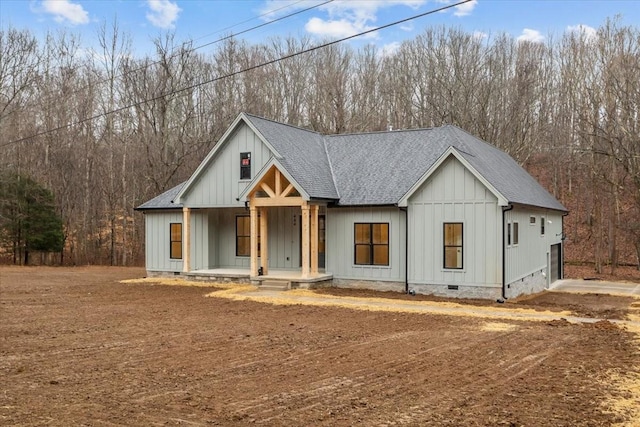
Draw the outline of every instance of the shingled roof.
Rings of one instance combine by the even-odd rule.
[[[142,210],[175,209],[179,208],[182,209],[183,205],[174,203],[173,202],[174,199],[186,183],[186,181],[168,190],[134,209],[138,210]]]
[[[248,121],[277,152],[279,162],[312,199],[332,200],[339,206],[396,205],[445,153],[452,148],[508,202],[562,211],[567,210],[508,154],[454,126],[448,125],[436,128],[336,135],[324,135],[304,129],[243,113],[241,117]],[[145,209],[180,207],[169,203],[181,190],[183,183],[139,207]]]

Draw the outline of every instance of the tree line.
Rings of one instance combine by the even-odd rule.
[[[154,53],[139,57],[132,54],[132,39],[113,22],[100,28],[98,49],[85,49],[77,35],[67,32],[53,33],[41,41],[30,31],[13,28],[0,31],[0,156],[2,169],[35,180],[54,194],[56,211],[63,222],[65,262],[131,265],[143,262],[143,218],[132,208],[188,178],[241,110],[324,133],[337,133],[417,128],[454,124],[509,153],[544,184],[572,212],[565,219],[567,259],[594,263],[597,270],[622,264],[638,264],[640,254],[640,29],[610,18],[593,33],[583,30],[550,36],[544,43],[522,42],[507,34],[480,36],[458,28],[430,27],[392,52],[368,45],[358,48],[345,44],[334,45],[244,72],[239,72],[314,46],[313,38],[277,37],[255,44],[229,37],[208,52],[178,42],[171,32],[154,39]]]

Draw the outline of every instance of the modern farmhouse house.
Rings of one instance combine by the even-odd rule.
[[[146,268],[149,275],[178,274],[259,282],[283,279],[298,287],[330,283],[336,286],[405,291],[458,297],[509,298],[542,290],[562,276],[563,217],[567,210],[507,154],[454,126],[426,129],[337,135],[326,135],[241,113],[187,181],[136,208],[145,213],[146,235]]]

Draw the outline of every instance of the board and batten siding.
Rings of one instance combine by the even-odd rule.
[[[510,223],[518,222],[518,244],[507,245],[507,235],[505,231],[505,271],[506,283],[510,284],[532,275],[544,272],[545,276],[549,278],[549,257],[552,244],[562,243],[562,212],[517,206],[505,213],[505,227]],[[541,235],[541,218],[545,219],[545,234]],[[530,224],[530,217],[535,217],[535,224]]]
[[[145,249],[146,271],[153,271],[181,272],[183,268],[183,259],[170,259],[170,223],[183,223],[183,214],[181,210],[176,209],[171,211],[150,211],[145,213]],[[185,230],[183,228],[183,240]]]
[[[251,152],[251,177],[253,178],[272,157],[272,153],[248,125],[241,123],[232,135],[227,139],[206,168],[183,197],[181,202],[186,206],[194,208],[228,207],[243,206],[242,202],[236,200],[240,194],[246,187],[250,180],[240,180],[240,153]]]
[[[326,262],[326,271],[332,273],[335,279],[404,282],[405,274],[404,254],[405,248],[405,213],[398,208],[390,207],[367,207],[365,208],[327,208],[326,226],[326,243],[327,247]],[[354,229],[356,223],[389,223],[389,266],[355,265],[355,246]]]
[[[209,221],[209,232],[205,234],[195,234],[194,239],[203,241],[208,238],[209,254],[209,265],[201,268],[250,268],[250,256],[236,256],[236,216],[249,216],[249,211],[243,208],[228,208],[226,209],[213,209],[208,211]],[[269,269],[298,269],[300,264],[300,208],[283,207],[281,208],[270,208],[268,214],[268,227]]]
[[[191,212],[191,250],[190,269],[193,270],[205,269],[209,268],[209,252],[210,246],[208,241],[209,239],[209,211],[205,210],[193,209]]]
[[[422,186],[412,194],[408,202],[409,238],[408,283],[416,285],[455,285],[490,288],[501,287],[502,276],[501,267],[501,230],[502,212],[497,199],[462,163],[452,156],[443,163]],[[463,269],[457,270],[444,268],[444,244],[443,237],[444,223],[463,223]]]

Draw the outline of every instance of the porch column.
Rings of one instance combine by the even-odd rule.
[[[311,274],[318,274],[318,217],[319,205],[311,205],[311,219],[310,224],[311,230],[311,237],[310,241],[311,251]]]
[[[183,272],[188,273],[190,270],[190,246],[191,248],[190,239],[190,227],[191,209],[183,206]]]
[[[301,250],[302,254],[302,258],[301,262],[302,266],[302,277],[305,278],[309,276],[310,265],[309,261],[310,251],[310,220],[309,216],[310,210],[309,205],[305,202],[301,207],[302,215],[301,232],[302,236],[302,246]]]
[[[260,208],[260,263],[263,271],[263,275],[268,274],[268,237],[267,214],[267,207]]]
[[[250,206],[250,276],[254,277],[258,275],[258,212],[256,206]]]

